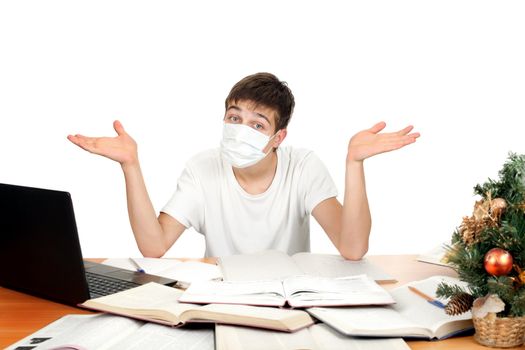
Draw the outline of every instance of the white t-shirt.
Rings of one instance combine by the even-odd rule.
[[[242,188],[236,179],[230,164],[221,157],[220,149],[207,150],[190,159],[178,180],[177,189],[162,211],[171,216],[188,228],[193,227],[196,231],[205,235],[206,247],[206,256],[222,256],[251,253],[268,249],[275,249],[291,254],[310,250],[309,221],[312,210],[323,200],[337,196],[337,189],[325,166],[312,151],[281,146],[277,150],[277,169],[272,183],[264,193],[256,195],[249,194]]]

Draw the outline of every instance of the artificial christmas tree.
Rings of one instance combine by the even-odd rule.
[[[461,280],[468,283],[468,290],[452,285],[440,284],[436,292],[437,296],[450,298],[446,311],[452,315],[472,309],[473,319],[476,330],[475,338],[484,345],[502,347],[521,346],[525,332],[525,156],[511,153],[500,171],[498,181],[489,179],[483,184],[474,187],[474,193],[482,198],[475,203],[472,216],[463,218],[462,223],[453,234],[451,243],[447,248],[446,258],[457,272]]]

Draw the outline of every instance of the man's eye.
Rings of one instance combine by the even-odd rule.
[[[236,116],[230,116],[229,118],[232,122],[236,122],[240,119]]]
[[[260,130],[264,129],[264,126],[261,124],[255,124],[255,128]]]

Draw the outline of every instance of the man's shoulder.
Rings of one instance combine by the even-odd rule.
[[[311,150],[303,148],[297,148],[289,146],[279,148],[281,156],[285,159],[291,164],[297,164],[295,165],[301,164],[307,161],[313,157],[316,157],[314,152]]]

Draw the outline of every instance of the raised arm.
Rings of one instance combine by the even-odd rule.
[[[336,198],[330,198],[318,204],[312,213],[343,257],[353,260],[361,259],[367,253],[371,226],[371,218],[366,191],[363,161],[368,158],[378,154],[395,150],[415,142],[420,135],[419,133],[411,133],[413,127],[409,126],[396,132],[388,133],[379,133],[387,126],[383,121],[368,129],[364,130],[354,135],[349,142],[346,164],[344,202],[342,206]]]
[[[169,249],[183,232],[185,227],[169,215],[162,213],[157,217],[146,188],[139,162],[136,142],[124,129],[120,121],[114,121],[113,126],[117,134],[117,137],[87,137],[80,134],[67,136],[70,141],[88,152],[103,156],[120,163],[125,178],[128,213],[132,229],[139,249],[144,256],[151,257],[160,257]]]

